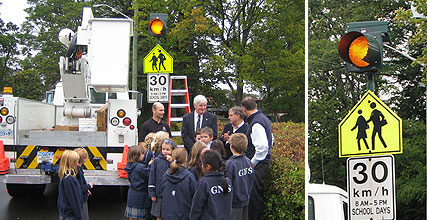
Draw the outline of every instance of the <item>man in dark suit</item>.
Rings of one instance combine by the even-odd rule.
[[[217,116],[214,114],[206,111],[207,105],[207,100],[205,96],[201,95],[198,95],[193,99],[194,111],[183,116],[183,120],[181,132],[181,135],[184,142],[184,146],[189,154],[191,153],[191,149],[195,142],[194,136],[194,132],[199,128],[210,127],[213,131],[213,139],[217,139]]]
[[[224,159],[227,159],[232,156],[232,153],[230,149],[229,138],[232,134],[237,133],[241,133],[246,134],[248,127],[248,126],[244,121],[244,114],[241,107],[237,106],[233,106],[229,111],[229,115],[228,118],[230,123],[226,125],[225,125],[224,129],[219,139],[220,140],[224,143],[224,145],[226,152],[226,158]]]

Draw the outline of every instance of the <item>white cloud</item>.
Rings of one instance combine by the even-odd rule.
[[[19,26],[25,21],[25,17],[27,16],[27,13],[23,10],[28,7],[27,1],[25,0],[1,0],[2,4],[1,6],[0,4],[0,16],[2,20],[6,23],[11,22]]]

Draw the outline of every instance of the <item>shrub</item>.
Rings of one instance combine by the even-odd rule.
[[[275,144],[272,149],[271,165],[265,183],[265,219],[304,219],[304,188],[305,184],[304,165],[304,124],[297,123],[273,123],[273,132],[275,139]]]

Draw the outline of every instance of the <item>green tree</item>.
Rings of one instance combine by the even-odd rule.
[[[413,7],[415,11],[401,7],[396,11],[395,10],[396,16],[396,20],[399,27],[404,27],[408,24],[416,28],[411,30],[411,34],[409,34],[409,44],[416,48],[423,45],[425,46],[421,48],[421,54],[417,53],[418,57],[415,62],[414,60],[414,65],[419,64],[427,65],[427,48],[425,47],[427,39],[427,34],[424,32],[427,28],[426,16],[427,12],[427,2],[422,0],[414,0],[413,3]],[[424,67],[424,73],[425,75],[427,71]],[[425,77],[424,75],[424,82],[426,82]]]
[[[280,120],[302,122],[304,118],[304,79],[305,72],[304,71],[304,15],[302,12],[304,9],[304,1],[267,1],[266,10],[265,22],[254,30],[254,35],[253,40],[249,45],[249,54],[250,60],[246,62],[254,64],[249,68],[247,68],[248,76],[246,78],[260,92],[263,99],[262,105],[266,111],[275,113],[280,112],[286,113]]]
[[[88,6],[88,2],[84,1],[50,0],[28,0],[29,7],[24,10],[28,13],[27,20],[23,23],[21,32],[20,43],[24,46],[23,53],[27,58],[25,68],[34,69],[34,72],[43,78],[44,86],[45,91],[53,88],[57,81],[60,79],[58,63],[59,57],[65,54],[66,47],[61,44],[58,39],[58,34],[61,29],[68,28],[75,31],[80,23],[83,6]]]
[[[15,71],[12,75],[8,76],[6,80],[9,85],[13,87],[13,94],[14,96],[26,98],[36,100],[42,100],[44,93],[43,89],[42,77],[33,69],[27,69],[29,70]]]
[[[19,51],[17,49],[18,40],[16,36],[18,32],[18,27],[14,24],[10,22],[6,24],[0,18],[0,86],[1,90],[4,86],[10,86],[5,79],[17,68],[16,65],[17,55],[19,55]]]

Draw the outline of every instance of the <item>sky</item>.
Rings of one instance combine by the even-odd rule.
[[[24,22],[27,15],[23,10],[28,7],[27,2],[26,0],[0,0],[2,4],[1,6],[0,4],[0,17],[5,23],[10,22],[11,22],[19,26]]]

